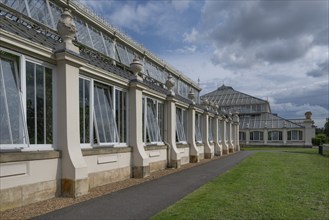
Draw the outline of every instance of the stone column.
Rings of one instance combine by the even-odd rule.
[[[223,116],[221,121],[220,122],[220,131],[221,137],[222,151],[223,155],[225,155],[229,153],[227,142],[227,133],[226,124],[226,120],[225,116]]]
[[[304,137],[303,136],[304,141],[304,145],[307,146],[312,146],[312,138],[315,137],[315,127],[313,127],[314,122],[311,117],[312,115],[312,113],[310,112],[306,112],[305,115],[304,125],[305,129],[303,133]]]
[[[213,158],[214,154],[214,147],[210,145],[208,138],[209,136],[209,128],[208,124],[209,120],[209,113],[208,111],[204,111],[202,119],[203,129],[203,133],[202,137],[204,146],[204,151],[205,159],[209,159]]]
[[[227,131],[228,133],[227,138],[228,136],[228,141],[229,153],[233,153],[234,151],[234,147],[232,141],[232,122],[233,124],[231,117],[229,117],[228,124],[227,124],[228,126]]]
[[[287,140],[288,136],[287,132],[288,132],[286,127],[284,127],[282,131],[283,138],[282,136],[283,140],[283,144],[287,144]]]
[[[247,127],[246,134],[246,145],[248,145],[250,141],[250,131]]]
[[[187,141],[189,145],[190,151],[190,163],[196,163],[200,161],[199,156],[199,151],[196,145],[195,138],[195,105],[191,104],[187,112]]]
[[[268,130],[265,126],[264,133],[264,137],[263,135],[264,140],[263,141],[265,145],[268,143]]]
[[[177,168],[181,167],[181,159],[179,151],[177,148],[176,143],[176,104],[173,96],[169,95],[167,98],[165,112],[166,116],[165,131],[165,141],[168,146],[168,167]]]
[[[213,122],[214,138],[214,151],[216,156],[221,156],[222,154],[222,149],[219,139],[219,128],[218,124],[219,120],[219,116],[217,115],[213,118]]]
[[[57,46],[57,50],[55,53],[57,64],[57,82],[56,86],[57,98],[57,144],[62,153],[61,164],[62,173],[61,182],[61,190],[63,196],[73,197],[77,197],[88,193],[89,188],[88,171],[87,166],[82,154],[80,146],[79,109],[79,69],[86,61],[80,57],[79,50],[72,42],[76,32],[76,28],[69,10],[65,9],[57,26],[58,31],[63,40],[64,41]]]
[[[142,178],[150,175],[149,158],[145,151],[144,146],[142,135],[142,92],[144,88],[140,82],[138,82],[142,79],[137,76],[136,79],[130,82],[129,95],[129,136],[128,140],[129,146],[133,147],[133,158],[132,165],[133,169],[132,172],[134,178]]]

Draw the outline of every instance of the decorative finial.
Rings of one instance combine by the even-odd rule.
[[[58,22],[57,27],[58,32],[62,38],[65,43],[69,43],[72,44],[72,40],[73,40],[77,31],[71,12],[68,8],[65,8],[63,14],[62,12],[61,17]]]
[[[167,79],[165,83],[165,85],[167,88],[171,93],[171,95],[174,95],[175,94],[173,90],[173,88],[175,85],[175,81],[172,76],[173,75],[169,74]]]
[[[143,65],[137,57],[136,55],[135,58],[134,58],[132,63],[130,65],[130,69],[133,73],[135,76],[139,75],[137,74],[143,70]]]
[[[308,111],[306,112],[305,113],[305,118],[309,120],[311,120],[312,112]]]
[[[193,102],[194,105],[195,94],[192,89],[192,87],[190,87],[190,90],[188,94],[188,98]]]

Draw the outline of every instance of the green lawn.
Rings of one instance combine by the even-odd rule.
[[[215,179],[162,212],[151,219],[321,219],[329,219],[329,158],[317,154],[317,151],[313,149],[284,149],[284,151],[264,152],[258,152],[227,173]]]

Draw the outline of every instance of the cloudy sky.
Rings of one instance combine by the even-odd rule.
[[[305,111],[312,111],[315,122],[318,127],[323,127],[325,119],[329,117],[329,107],[328,38],[329,0],[277,0],[260,1],[256,0],[214,0],[210,1],[198,0],[158,0],[150,1],[142,0],[136,1],[112,0],[80,0],[102,17],[148,49],[181,71],[192,79],[196,81],[200,78],[200,85],[203,89],[202,94],[212,91],[223,84],[231,86],[236,90],[270,101],[272,112],[289,119],[304,118]]]

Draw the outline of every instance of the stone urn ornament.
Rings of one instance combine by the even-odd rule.
[[[305,118],[309,120],[311,120],[312,112],[308,111],[306,112],[305,113]]]
[[[143,70],[143,65],[137,57],[136,56],[133,60],[133,61],[130,65],[130,69],[133,73],[135,76],[139,75],[137,74]]]
[[[71,12],[68,8],[65,8],[63,13],[62,13],[57,25],[57,29],[59,34],[63,40],[64,43],[68,44],[72,44],[72,41],[75,37],[75,35],[77,31]]]
[[[195,94],[192,89],[191,87],[190,90],[188,94],[188,97],[194,104]]]
[[[172,90],[175,85],[175,81],[172,76],[173,75],[169,74],[167,79],[165,83],[165,85],[169,91],[173,92],[173,90]]]

